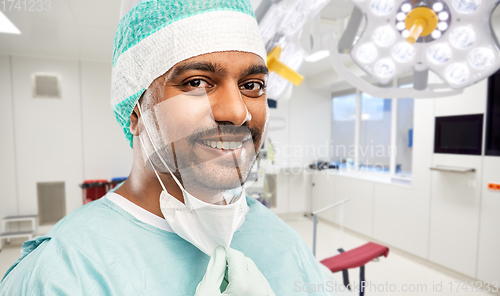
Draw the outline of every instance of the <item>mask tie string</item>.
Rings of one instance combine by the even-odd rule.
[[[143,118],[143,113],[142,111],[139,103],[137,103],[138,108],[141,116],[140,117],[142,121],[145,128],[145,130],[156,153],[159,157],[162,163],[167,169],[173,178],[176,183],[180,188],[182,191],[186,191],[172,172],[160,153],[159,153],[157,148],[153,141],[146,124],[144,119]],[[149,157],[148,158],[148,159],[163,189],[167,192],[168,192],[165,188],[165,187],[158,174],[154,166]],[[139,136],[140,140],[144,150],[146,150],[144,143],[140,135]]]

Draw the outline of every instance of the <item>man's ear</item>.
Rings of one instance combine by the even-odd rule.
[[[130,133],[134,136],[139,136],[140,132],[139,125],[139,111],[137,106],[136,105],[131,115],[130,116],[130,124],[129,129]]]

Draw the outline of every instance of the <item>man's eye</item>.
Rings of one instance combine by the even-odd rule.
[[[261,90],[263,88],[261,83],[253,82],[248,82],[242,85],[242,89],[247,90]]]
[[[188,81],[187,84],[188,85],[192,87],[198,88],[199,87],[207,87],[208,85],[208,83],[200,79],[193,79],[195,80]]]

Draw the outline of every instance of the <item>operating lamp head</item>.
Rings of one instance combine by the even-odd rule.
[[[473,84],[491,75],[500,68],[500,48],[491,26],[491,15],[500,0],[359,0],[352,0],[364,15],[366,22],[366,27],[352,48],[351,57],[362,69],[381,83],[386,84],[403,72],[411,69],[419,71],[429,70],[435,73],[452,88],[461,89]]]

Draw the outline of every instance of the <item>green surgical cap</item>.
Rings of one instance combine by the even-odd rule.
[[[112,69],[112,79],[111,102],[115,115],[125,134],[131,146],[133,137],[129,130],[130,116],[140,97],[156,78],[160,77],[176,64],[192,57],[213,52],[230,51],[240,51],[254,53],[266,60],[266,53],[257,23],[249,0],[206,0],[202,1],[194,0],[175,1],[159,0],[146,0],[139,3],[126,14],[119,23],[115,36]]]

